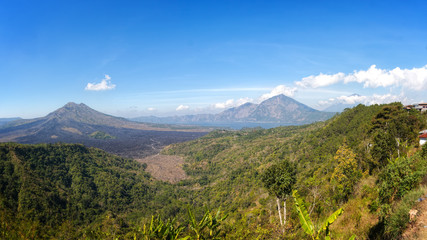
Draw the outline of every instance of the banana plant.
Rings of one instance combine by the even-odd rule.
[[[180,233],[181,233],[184,228],[185,227],[181,226],[176,227],[175,224],[175,219],[169,219],[165,222],[163,222],[159,215],[156,219],[153,215],[151,221],[149,225],[144,224],[142,233],[144,237],[144,239],[148,240],[151,239],[174,240],[184,240],[189,238],[189,236],[183,238],[179,238]]]
[[[209,210],[206,210],[206,211],[204,215],[200,221],[197,221],[194,215],[189,207],[188,206],[189,224],[190,228],[194,233],[195,235],[195,239],[199,240],[202,239],[219,239],[220,230],[219,227],[222,221],[224,221],[228,216],[228,214],[224,215],[225,216],[220,217],[220,207],[214,217]]]
[[[320,229],[316,230],[307,211],[307,207],[305,206],[304,202],[295,189],[292,194],[295,201],[295,207],[297,211],[301,226],[306,234],[310,236],[314,240],[320,239],[321,236],[325,235],[324,239],[329,240],[331,239],[330,235],[329,226],[343,213],[343,209],[341,208],[337,210],[332,214],[322,223]],[[354,240],[356,236],[352,235],[349,240]]]
[[[216,216],[212,216],[210,212],[208,215],[208,222],[207,227],[209,231],[209,239],[219,239],[220,229],[219,229],[221,222],[225,220],[228,216],[228,214],[224,215],[225,216],[220,217],[221,207],[220,207],[215,215]]]
[[[206,212],[200,221],[197,221],[194,215],[189,207],[188,206],[189,223],[190,228],[195,234],[195,239],[199,240],[201,237],[202,232],[206,227],[207,225],[208,211]]]
[[[315,238],[315,231],[314,226],[307,211],[307,209],[303,202],[303,201],[299,196],[296,190],[292,191],[292,195],[295,201],[295,207],[297,211],[301,226],[306,234],[310,235],[314,240]]]

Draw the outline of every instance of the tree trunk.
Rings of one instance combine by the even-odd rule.
[[[284,214],[283,220],[284,218],[283,222],[284,228],[286,224],[286,212],[287,214],[286,209],[286,197],[284,200],[284,206],[283,213],[284,211],[283,216]]]
[[[278,211],[280,222],[280,223],[283,227],[282,216],[281,215],[280,202],[279,198],[276,198],[277,205],[278,207]]]
[[[400,139],[398,138],[396,138],[397,146],[398,157],[400,158],[400,148],[399,150],[400,146]]]

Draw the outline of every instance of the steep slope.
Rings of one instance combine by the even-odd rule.
[[[78,104],[70,102],[44,117],[33,119],[20,120],[9,123],[6,127],[18,127],[23,125],[27,125],[33,128],[40,128],[39,125],[49,125],[49,122],[53,122],[65,125],[74,123],[105,126],[119,128],[125,128],[143,130],[155,130],[160,131],[181,130],[176,126],[162,126],[162,127],[151,124],[130,121],[124,118],[111,116],[97,111],[82,103]],[[176,127],[173,130],[172,127]]]
[[[416,112],[405,112],[400,104],[375,105],[367,107],[362,105],[350,109],[327,121],[303,126],[284,127],[262,130],[228,131],[215,131],[206,136],[193,141],[173,145],[164,150],[165,153],[181,156],[186,159],[184,169],[189,177],[180,184],[196,190],[194,203],[216,207],[222,206],[225,211],[230,213],[230,219],[233,223],[231,238],[254,239],[252,238],[277,239],[281,237],[280,225],[277,220],[275,198],[269,195],[263,187],[260,176],[269,165],[287,158],[297,163],[297,182],[294,188],[299,190],[302,196],[308,201],[312,217],[320,222],[340,206],[344,207],[343,220],[333,229],[338,239],[348,239],[353,232],[362,238],[367,238],[370,230],[378,221],[377,214],[381,205],[374,209],[370,204],[376,203],[381,185],[375,181],[379,172],[388,163],[383,155],[395,158],[408,152],[411,147],[416,148],[418,143],[416,136],[419,130],[426,126],[426,116]],[[287,239],[303,239],[296,213],[289,207],[290,217],[287,228]],[[419,168],[427,161],[417,157],[411,162],[411,171],[420,171],[418,177],[413,177],[414,184],[419,182],[425,168]],[[344,166],[347,171],[341,179],[354,179],[343,184],[336,176]],[[345,166],[340,160],[340,152],[345,152],[344,156],[355,156]],[[396,136],[408,146],[396,145]]]
[[[283,95],[279,95],[266,100],[257,106],[257,107],[249,117],[256,119],[256,121],[275,122],[290,124],[304,124],[313,122],[318,121],[323,121],[328,119],[333,116],[334,113],[322,112],[318,111],[298,102],[291,98],[287,97]]]
[[[60,108],[49,114],[44,118],[47,120],[55,120],[61,123],[67,123],[72,121],[77,122],[96,125],[102,125],[116,127],[137,126],[137,125],[123,118],[115,117],[101,113],[92,109],[86,105],[82,103],[78,104],[70,102]],[[143,124],[138,127],[142,128]]]
[[[0,148],[0,207],[0,238],[5,239],[27,238],[40,239],[52,238],[58,232],[70,234],[66,236],[56,236],[60,238],[78,238],[90,224],[100,223],[104,219],[106,213],[115,216],[128,212],[138,212],[142,215],[148,214],[149,202],[153,197],[152,184],[149,175],[144,172],[145,166],[129,159],[124,159],[104,152],[100,150],[73,144],[37,145],[24,145],[8,143],[1,143]]]
[[[409,190],[416,189],[427,172],[427,145],[420,150],[417,137],[420,129],[425,129],[427,116],[416,111],[404,111],[401,104],[368,106],[359,105],[342,113],[327,121],[307,125],[282,127],[270,129],[248,129],[240,131],[218,130],[193,141],[175,144],[166,148],[163,153],[182,157],[187,177],[174,185],[156,182],[147,182],[142,168],[135,167],[135,162],[115,157],[95,149],[88,149],[80,145],[36,145],[0,144],[0,193],[4,193],[0,199],[0,238],[12,233],[21,234],[27,232],[54,230],[46,236],[26,236],[26,238],[49,238],[72,239],[75,232],[100,235],[83,235],[84,239],[133,238],[136,229],[141,232],[141,218],[160,213],[163,219],[177,217],[176,227],[187,219],[186,206],[191,206],[198,220],[202,218],[205,209],[220,209],[230,215],[221,227],[228,239],[306,239],[294,208],[292,198],[288,198],[288,219],[284,234],[277,219],[275,200],[263,186],[262,175],[272,164],[288,159],[296,164],[297,180],[294,186],[305,200],[311,218],[316,226],[341,206],[345,211],[330,228],[333,239],[348,239],[354,232],[360,239],[398,239],[401,226],[405,226],[406,208],[401,208],[403,202],[413,204],[416,199],[406,198]],[[142,185],[136,187],[131,184],[139,178]],[[143,189],[145,194],[139,195],[138,189]],[[132,222],[137,223],[136,228],[130,228]],[[402,143],[397,146],[396,137]],[[144,222],[151,222],[149,217]]]
[[[257,104],[249,103],[245,103],[240,106],[228,109],[216,115],[215,116],[215,121],[226,121],[230,122],[237,121],[247,121],[251,119],[250,117],[253,112],[257,107]],[[256,118],[251,120],[256,121]]]
[[[196,129],[189,127],[175,130],[170,126],[159,127],[149,124],[133,122],[125,119],[104,114],[94,110],[84,104],[69,103],[44,117],[27,120],[20,120],[8,123],[7,125],[0,129],[0,142],[6,142],[10,141],[22,143],[51,143],[55,142],[80,143],[90,146],[97,147],[113,153],[128,157],[141,157],[157,153],[164,146],[173,143],[193,139],[206,134],[206,129]],[[103,138],[98,136],[109,136]]]

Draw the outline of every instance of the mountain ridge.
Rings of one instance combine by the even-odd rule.
[[[264,101],[259,104],[251,103],[246,103],[242,105],[225,110],[223,112],[216,114],[204,114],[177,116],[165,117],[153,117],[155,116],[133,118],[132,120],[145,122],[164,123],[194,124],[201,123],[211,123],[213,126],[216,123],[257,123],[262,124],[267,123],[271,124],[294,125],[308,124],[313,122],[326,120],[332,117],[336,113],[332,112],[322,112],[309,107],[291,98],[284,95],[278,95]]]
[[[116,117],[99,112],[82,103],[78,104],[70,102],[62,107],[40,118],[20,120],[8,123],[0,128],[0,142],[12,142],[36,144],[37,143],[53,143],[57,142],[74,143],[80,143],[88,146],[100,148],[111,153],[126,157],[142,157],[157,153],[164,146],[173,143],[197,138],[207,133],[208,129],[186,127],[184,128],[177,126],[157,126],[152,124],[133,122],[124,118]],[[108,136],[103,138],[96,138],[93,136]]]

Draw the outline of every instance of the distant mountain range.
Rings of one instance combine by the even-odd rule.
[[[178,126],[161,126],[130,121],[126,119],[118,117],[110,116],[94,110],[84,104],[69,103],[44,117],[33,119],[10,121],[0,127],[0,142],[37,143],[50,143],[55,142],[80,143],[90,146],[97,147],[112,153],[127,157],[140,157],[158,152],[163,146],[178,142],[185,141],[199,137],[207,133],[206,129],[197,129],[189,127],[178,129]]]
[[[325,112],[316,110],[305,105],[291,98],[284,95],[279,95],[263,101],[259,104],[250,103],[246,103],[240,106],[228,109],[218,114],[205,114],[178,116],[166,117],[156,117],[152,116],[133,118],[132,120],[143,122],[179,124],[221,125],[256,126],[260,126],[273,127],[281,125],[297,125],[306,124],[318,121],[323,121],[328,119],[336,114],[333,112]]]
[[[69,103],[44,117],[32,119],[5,119],[0,127],[0,142],[37,143],[51,143],[55,142],[76,143],[81,143],[89,146],[96,147],[121,156],[138,158],[144,156],[158,153],[163,146],[178,142],[190,140],[205,135],[210,129],[201,127],[172,125],[164,125],[170,124],[205,125],[231,127],[236,128],[261,126],[267,128],[283,125],[298,125],[327,120],[336,113],[318,111],[283,95],[279,95],[266,100],[259,104],[247,103],[240,106],[226,110],[218,114],[207,114],[167,117],[163,118],[155,117],[141,117],[134,120],[152,123],[144,123],[132,121],[123,118],[111,116],[97,111],[83,104]]]
[[[323,110],[323,111],[330,112],[342,112],[346,109],[348,108],[349,109],[354,107],[358,105],[359,104],[353,104],[337,103],[339,104],[335,104],[328,107]]]
[[[13,121],[19,120],[22,118],[0,118],[0,128],[1,126]]]

